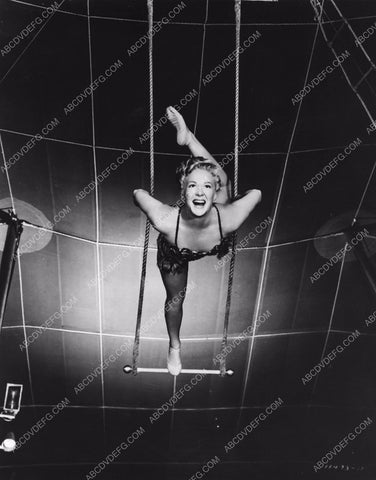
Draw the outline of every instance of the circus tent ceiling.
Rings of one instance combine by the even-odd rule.
[[[148,7],[146,0],[66,0],[59,4],[44,0],[0,0],[0,105],[1,189],[0,208],[13,207],[24,226],[0,337],[0,397],[9,383],[23,384],[22,407],[13,423],[0,423],[3,437],[11,429],[23,444],[13,454],[0,452],[0,479],[83,478],[136,431],[145,431],[98,474],[98,478],[187,479],[202,471],[208,460],[220,458],[205,474],[206,478],[317,478],[317,462],[365,419],[375,417],[375,295],[365,271],[375,269],[375,138],[370,118],[375,112],[375,73],[372,69],[358,88],[368,113],[349,84],[356,85],[371,67],[376,57],[375,2],[366,0],[338,0],[336,4],[356,35],[364,35],[358,43],[329,0],[324,1],[323,28],[328,35],[336,35],[334,48],[341,56],[336,65],[309,0],[241,1],[239,74],[239,143],[245,141],[239,155],[239,192],[258,187],[263,193],[262,201],[238,231],[238,240],[246,242],[236,256],[230,316],[227,366],[236,372],[232,377],[206,376],[192,385],[192,376],[157,373],[124,374],[123,366],[131,363],[140,284],[145,218],[132,201],[134,188],[150,189],[150,88],[152,83],[153,100],[155,197],[172,205],[180,196],[174,170],[189,152],[176,144],[175,133],[164,117],[167,105],[178,105],[188,125],[217,160],[225,160],[229,177],[234,175],[236,44],[234,2],[229,0],[153,0],[153,17],[158,27],[153,35],[152,78],[149,70]],[[194,285],[185,302],[182,332],[184,368],[212,369],[221,345],[229,267],[212,257],[190,264],[189,281]],[[168,340],[162,314],[165,293],[156,264],[156,232],[152,230],[149,246],[142,323],[151,325],[141,337],[139,364],[145,367],[165,367]],[[374,478],[375,430],[371,424],[318,473],[333,478]],[[348,231],[355,217],[361,232],[367,231],[353,251],[331,260],[349,241]],[[279,406],[256,427],[250,423],[275,401]],[[228,444],[243,430],[242,440],[230,449]],[[363,264],[355,254],[359,249],[365,256]],[[0,232],[4,243],[6,226]]]

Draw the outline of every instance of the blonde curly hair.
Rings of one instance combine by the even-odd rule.
[[[215,180],[215,190],[218,191],[221,187],[221,182],[220,178],[218,174],[218,167],[203,157],[191,157],[187,160],[182,162],[176,171],[177,178],[180,184],[182,190],[183,190],[186,177],[193,171],[196,169],[203,169],[211,173]]]

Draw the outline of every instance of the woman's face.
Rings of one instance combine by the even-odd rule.
[[[207,170],[195,168],[185,179],[184,198],[187,206],[195,216],[202,216],[212,208],[212,205],[216,198],[215,179],[213,175]]]

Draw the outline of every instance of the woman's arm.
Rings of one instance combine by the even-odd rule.
[[[170,225],[173,219],[171,218],[173,213],[176,212],[174,208],[161,202],[153,197],[146,191],[142,189],[137,189],[133,191],[134,202],[146,215],[153,226],[155,228],[162,233],[167,233]]]
[[[223,214],[221,211],[221,215],[223,219],[224,228],[227,233],[233,232],[239,228],[256,206],[261,200],[262,196],[261,191],[257,189],[247,190],[247,192],[239,198],[239,196],[231,203],[223,206]]]

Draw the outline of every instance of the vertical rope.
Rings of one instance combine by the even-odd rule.
[[[234,158],[234,197],[238,196],[238,154],[239,132],[239,59],[240,39],[241,5],[241,0],[235,0],[236,36],[236,53],[235,76],[235,135]],[[235,231],[232,237],[232,250],[229,271],[229,276],[227,293],[223,334],[221,346],[220,365],[220,376],[226,376],[226,359],[225,361],[227,342],[229,318],[231,303],[234,271],[236,250],[236,240],[237,236]]]
[[[153,111],[153,0],[148,0],[148,9],[149,31],[149,93],[150,113],[149,117],[150,127],[150,192],[153,197],[154,193],[154,146]]]
[[[241,10],[241,0],[235,0],[236,29],[236,53],[235,76],[235,135],[234,158],[234,197],[238,196],[238,155],[239,133],[239,79],[240,63],[239,59],[240,41],[240,32]]]
[[[152,41],[153,37],[152,33],[153,25],[153,0],[147,0],[148,14],[149,57],[149,92],[150,114],[149,120],[150,124],[150,194],[154,196],[154,143],[153,120],[153,43]],[[140,286],[138,305],[137,318],[133,352],[133,374],[136,375],[138,366],[139,355],[140,333],[145,284],[146,276],[146,272],[147,258],[150,234],[150,223],[147,219],[145,231],[145,238],[143,252],[142,266]]]

